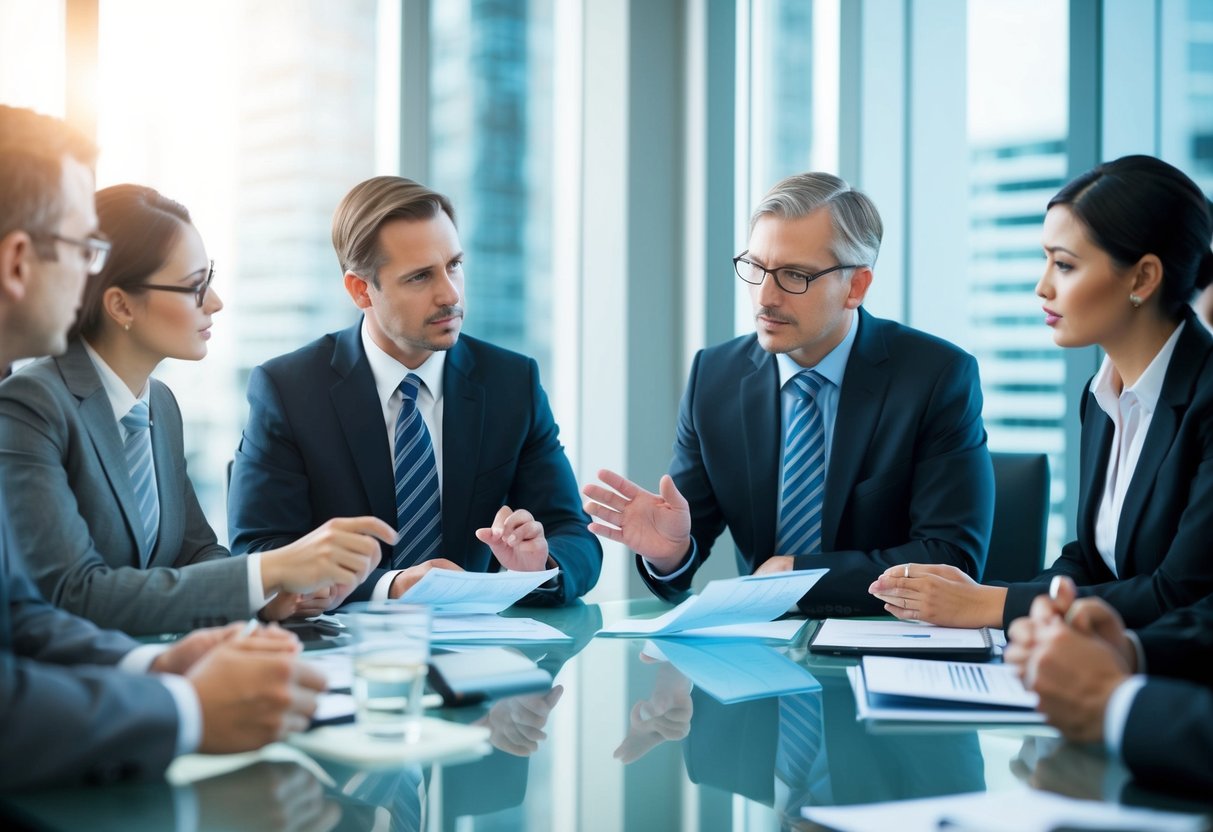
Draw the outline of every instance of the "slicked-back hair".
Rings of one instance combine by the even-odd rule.
[[[91,168],[95,165],[97,150],[93,142],[61,120],[26,109],[0,105],[0,239],[19,229],[34,234],[47,234],[57,232],[65,210],[63,188],[63,160],[70,157]]]
[[[878,255],[883,233],[883,227],[878,211],[869,197],[849,185],[845,180],[828,173],[810,172],[786,177],[770,189],[751,215],[750,233],[763,216],[772,216],[783,219],[800,219],[823,207],[829,211],[833,230],[831,252],[839,263],[874,266]]]
[[[379,288],[379,271],[386,259],[379,245],[379,232],[383,225],[394,220],[423,220],[435,218],[441,210],[455,223],[454,209],[447,197],[407,178],[392,176],[377,176],[358,184],[339,203],[333,217],[332,241],[342,270],[355,273]]]
[[[1210,250],[1213,227],[1208,200],[1190,178],[1176,167],[1151,156],[1131,155],[1098,165],[1065,185],[1048,203],[1048,208],[1065,205],[1086,230],[1091,240],[1123,269],[1133,265],[1148,253],[1157,256],[1164,270],[1160,297],[1163,311],[1170,317],[1179,317],[1198,289],[1203,289],[1213,281],[1213,254]]]

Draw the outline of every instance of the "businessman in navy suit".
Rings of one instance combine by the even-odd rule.
[[[1007,631],[1010,642],[1005,659],[1019,668],[1026,685],[1040,696],[1038,707],[1069,741],[1103,744],[1110,755],[1121,759],[1136,779],[1149,786],[1207,796],[1213,785],[1213,676],[1213,596],[1207,596],[1193,605],[1172,610],[1145,627],[1130,632],[1117,612],[1104,598],[1077,598],[1077,589],[1069,576],[1056,576],[1052,595],[1040,595],[1033,601],[1029,616],[1015,620]]]
[[[993,514],[993,475],[981,416],[982,402],[976,360],[952,344],[893,322],[872,317],[860,308],[871,282],[882,233],[880,218],[871,200],[830,174],[811,173],[786,178],[769,192],[753,214],[748,249],[734,260],[738,277],[747,283],[758,332],[701,351],[695,358],[681,405],[672,464],[655,495],[611,471],[599,472],[603,483],[586,485],[586,510],[596,518],[590,529],[635,551],[640,574],[655,594],[670,600],[680,599],[726,525],[735,541],[738,570],[743,574],[826,567],[830,570],[799,603],[809,616],[878,614],[883,608],[866,590],[873,579],[891,565],[919,561],[952,564],[979,578],[984,565]]]
[[[360,322],[255,368],[248,384],[250,414],[235,459],[228,501],[233,550],[239,553],[275,548],[306,534],[318,519],[372,513],[400,530],[400,541],[383,547],[380,567],[347,597],[351,600],[399,597],[431,568],[530,571],[559,567],[560,572],[523,601],[538,605],[560,605],[578,598],[596,583],[601,567],[601,546],[591,533],[534,360],[460,334],[465,307],[463,254],[448,198],[408,179],[384,176],[362,182],[343,199],[334,216],[333,239],[349,296],[364,315]],[[331,599],[333,607],[345,599],[341,591]]]

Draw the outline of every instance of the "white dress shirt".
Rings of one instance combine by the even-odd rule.
[[[114,413],[120,437],[124,443],[130,433],[120,421],[139,400],[148,403],[150,420],[154,423],[155,415],[150,409],[150,383],[146,384],[138,397],[134,396],[127,385],[93,348],[87,342],[82,340],[84,346],[97,371]],[[261,568],[261,552],[247,554],[246,585],[250,616],[254,614],[275,597],[276,593],[265,595]],[[155,480],[154,442],[152,452],[153,456],[152,475]]]
[[[417,368],[411,370],[381,349],[373,340],[363,319],[361,330],[362,342],[376,387],[384,418],[387,443],[386,450],[388,461],[394,458],[395,424],[402,406],[403,395],[399,390],[399,385],[409,373],[416,374],[422,381],[417,398],[417,406],[430,436],[434,452],[440,494],[443,480],[442,428],[443,406],[443,380],[446,352],[436,350]],[[372,600],[383,600],[388,598],[392,581],[401,570],[389,570],[378,581],[372,592]]]
[[[1089,388],[1100,407],[1110,418],[1114,427],[1103,492],[1097,511],[1095,527],[1095,547],[1113,574],[1119,578],[1115,551],[1121,510],[1146,438],[1175,346],[1184,326],[1182,321],[1132,387],[1121,389],[1122,380],[1107,356]]]
[[[802,395],[791,383],[794,376],[805,370],[815,370],[825,381],[821,387],[815,400],[821,411],[824,429],[824,464],[828,472],[832,445],[832,439],[845,371],[857,336],[858,324],[858,314],[853,314],[848,331],[840,343],[824,357],[815,367],[807,368],[800,365],[787,354],[776,354],[781,396],[781,437],[779,494],[783,492],[783,448],[795,403]],[[647,560],[642,560],[648,574],[656,580],[666,582],[673,580],[685,572],[698,557],[697,547],[692,537],[691,549],[684,563],[676,570],[666,575],[658,574]],[[777,515],[777,530],[780,519]]]

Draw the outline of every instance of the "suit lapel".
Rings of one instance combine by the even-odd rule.
[[[395,528],[397,524],[394,482],[386,428],[373,376],[361,342],[361,322],[337,334],[332,367],[340,378],[330,389],[331,401],[373,514]]]
[[[1213,345],[1213,340],[1201,324],[1189,315],[1185,326],[1176,343],[1153,416],[1123,504],[1118,523],[1116,554],[1118,573],[1123,574],[1131,551],[1134,534],[1139,527],[1140,517],[1155,486],[1158,471],[1173,445],[1184,414],[1191,400],[1195,383]]]
[[[883,366],[889,356],[879,322],[860,308],[855,323],[859,327],[844,376],[836,415],[826,480],[823,509],[822,543],[823,551],[833,551],[840,520],[867,449],[875,433],[876,423],[882,407],[889,376]]]
[[[470,528],[471,500],[475,474],[478,469],[483,434],[485,393],[483,385],[474,379],[474,356],[461,338],[447,355],[443,373],[442,471],[442,556],[466,563],[466,553],[462,550]]]
[[[68,390],[79,400],[79,415],[91,439],[101,467],[119,505],[132,541],[132,549],[140,554],[141,562],[130,564],[138,567],[147,562],[149,552],[145,552],[144,526],[133,489],[122,443],[113,409],[96,369],[80,341],[73,341],[64,355],[54,359]]]
[[[774,553],[778,515],[779,460],[783,442],[779,413],[780,390],[778,370],[774,356],[766,352],[755,340],[749,355],[755,366],[753,371],[740,379],[740,405],[747,466],[748,488],[750,493],[754,540],[755,566]]]

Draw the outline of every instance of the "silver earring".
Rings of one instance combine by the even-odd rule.
[[[131,328],[131,324],[129,323],[125,323],[123,328],[125,329],[123,330],[129,332]]]
[[[1129,300],[1134,308],[1139,308],[1144,300],[1138,295],[1134,293],[1129,295]]]

